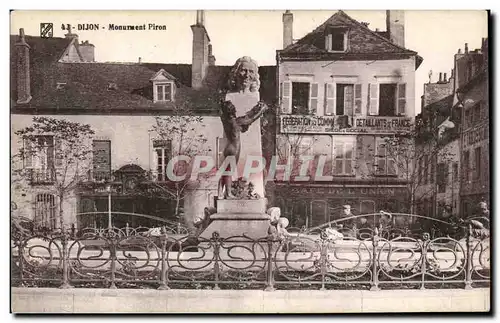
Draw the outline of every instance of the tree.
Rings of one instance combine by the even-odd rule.
[[[89,124],[82,124],[64,119],[57,119],[49,117],[42,117],[34,116],[32,125],[16,131],[15,135],[19,137],[20,146],[19,152],[14,156],[13,165],[13,177],[20,181],[34,185],[42,181],[48,184],[52,184],[56,192],[59,205],[59,225],[61,229],[65,229],[63,204],[65,197],[74,190],[76,186],[90,169],[92,152],[91,140],[94,133]]]
[[[441,139],[438,133],[437,127],[431,127],[422,123],[422,121],[417,119],[417,125],[410,132],[399,133],[389,136],[385,136],[379,150],[383,153],[375,156],[375,161],[371,176],[379,176],[383,174],[395,175],[400,179],[404,180],[406,187],[410,205],[409,212],[414,215],[416,211],[416,206],[421,205],[423,201],[428,199],[435,200],[435,196],[437,192],[437,170],[438,160],[442,163],[446,163],[452,159],[453,154],[446,145],[447,141]]]
[[[154,125],[151,130],[157,138],[167,144],[170,151],[168,155],[169,160],[178,156],[187,156],[192,163],[195,156],[205,156],[211,150],[206,147],[207,139],[204,133],[205,126],[203,122],[203,117],[194,114],[192,109],[189,108],[188,102],[177,106],[170,115],[164,116],[156,116]],[[158,197],[165,200],[174,201],[174,216],[177,220],[181,220],[182,216],[182,205],[189,191],[194,192],[199,187],[202,180],[206,174],[202,174],[192,181],[190,175],[190,163],[185,161],[180,161],[175,163],[172,171],[174,175],[179,176],[187,175],[183,180],[173,181],[167,177],[159,178],[152,182],[153,191],[159,193]],[[188,226],[192,224],[187,218],[182,219]],[[166,175],[166,168],[159,170]]]

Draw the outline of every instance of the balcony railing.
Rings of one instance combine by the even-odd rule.
[[[47,185],[54,184],[55,180],[55,175],[53,171],[49,170],[43,170],[31,169],[30,172],[29,176],[31,184],[43,185]]]

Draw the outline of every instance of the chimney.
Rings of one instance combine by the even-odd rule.
[[[69,33],[65,34],[65,38],[74,38],[78,39],[78,35],[76,34],[74,34],[71,32],[72,28],[70,24],[68,24],[68,32]]]
[[[26,42],[25,38],[24,29],[20,27],[19,34],[19,39],[15,44],[17,51],[17,60],[16,64],[17,74],[17,103],[20,104],[28,103],[31,99],[30,82],[30,63],[29,54],[30,46]]]
[[[458,49],[458,54],[461,54],[461,48]]]
[[[196,24],[191,26],[193,34],[193,41],[192,64],[192,88],[199,89],[203,86],[203,82],[206,75],[208,64],[209,66],[209,47],[210,39],[204,25],[204,11],[198,10],[196,14]]]
[[[438,83],[441,83],[442,81],[442,74],[440,71],[439,75],[439,79]]]
[[[387,32],[390,40],[395,44],[401,47],[405,46],[404,20],[404,10],[386,10],[386,22]]]
[[[141,64],[142,60],[142,58],[140,57],[138,57],[138,64]]]
[[[216,61],[215,57],[212,53],[212,46],[210,43],[208,46],[208,62],[209,66],[213,66],[215,65],[215,61]]]
[[[79,46],[79,49],[82,56],[84,62],[95,62],[95,46],[87,41],[83,41]]]
[[[447,73],[444,73],[444,75],[443,82],[445,83],[449,82],[447,80]]]
[[[465,43],[465,50],[464,51],[466,55],[468,52],[468,43]]]
[[[291,10],[286,10],[282,17],[283,25],[283,48],[287,47],[293,43],[293,14],[289,11]]]

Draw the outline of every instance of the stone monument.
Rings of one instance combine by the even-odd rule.
[[[262,158],[261,128],[259,119],[268,107],[260,101],[259,91],[260,83],[257,63],[249,57],[243,57],[238,59],[232,68],[228,78],[228,88],[221,103],[221,120],[223,124],[226,141],[224,156],[226,160],[231,157],[235,159],[237,168],[234,176],[223,176],[221,180],[222,189],[216,202],[216,213],[210,215],[210,223],[198,237],[209,239],[215,231],[223,238],[235,236],[245,235],[255,239],[266,237],[270,224],[270,215],[266,214],[267,202],[265,198],[263,172],[244,174],[245,166],[250,167],[252,162]],[[230,170],[230,164],[225,170]]]

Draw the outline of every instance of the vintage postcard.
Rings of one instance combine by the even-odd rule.
[[[35,11],[15,10],[10,13],[11,283],[11,312],[16,313],[274,313],[473,312],[490,312],[490,139],[488,11],[337,10],[319,11],[284,10],[266,11]]]

